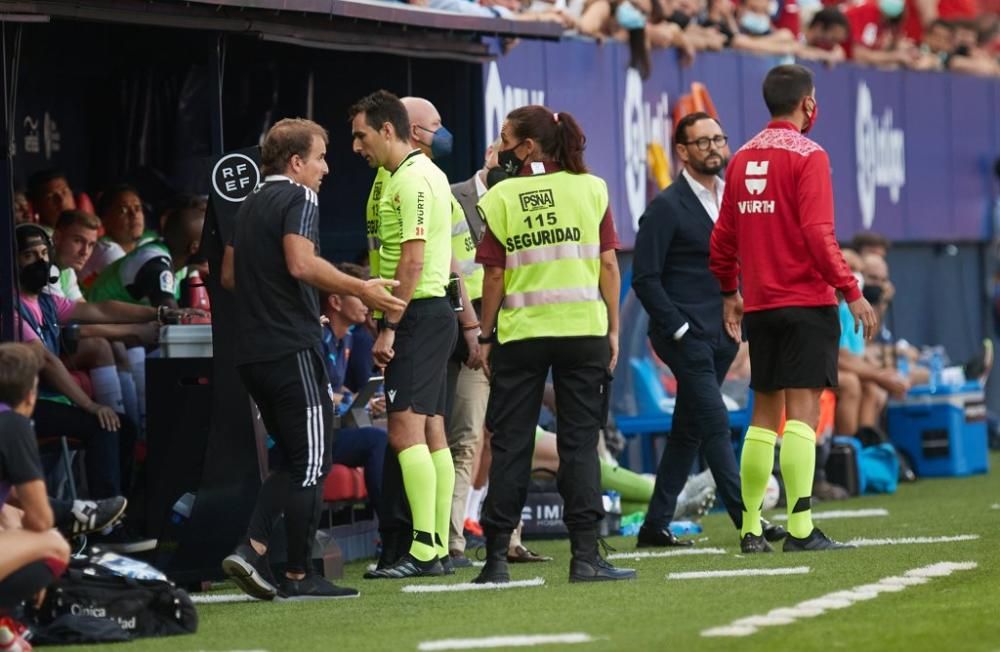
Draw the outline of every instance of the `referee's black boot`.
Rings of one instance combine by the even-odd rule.
[[[570,537],[572,557],[570,565],[569,582],[589,582],[627,580],[637,577],[634,569],[621,569],[617,568],[604,559],[598,551],[598,539],[596,530],[589,531],[570,531]]]
[[[502,584],[510,582],[507,555],[511,537],[510,533],[499,534],[495,533],[489,533],[486,542],[486,558],[484,567],[472,582],[478,584]]]

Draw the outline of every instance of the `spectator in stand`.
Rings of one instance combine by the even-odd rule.
[[[733,34],[737,31],[736,27],[727,21],[723,21],[720,15],[733,15],[732,4],[727,0],[724,6],[716,7],[712,0],[678,0],[674,0],[673,4],[667,6],[666,17],[668,22],[676,25],[682,29],[687,43],[696,50],[719,51],[730,45]]]
[[[31,418],[38,396],[38,373],[42,363],[39,357],[27,344],[0,343],[0,434],[0,509],[14,493],[23,511],[17,514],[19,523],[12,523],[8,518],[9,508],[4,509],[4,518],[0,520],[0,614],[35,596],[36,604],[41,602],[46,587],[65,570],[70,552],[68,544],[57,531],[53,530],[54,520],[42,472],[42,466],[32,426]],[[11,641],[4,641],[5,650]]]
[[[838,361],[839,385],[837,389],[837,405],[835,423],[835,431],[839,434],[853,436],[863,427],[878,427],[888,395],[900,398],[906,394],[910,385],[909,379],[901,377],[894,368],[886,368],[873,364],[865,358],[865,344],[862,335],[855,331],[849,309],[841,296],[839,307],[841,327],[840,349]],[[863,272],[865,267],[862,257],[850,249],[843,249],[845,260],[858,280],[864,294],[876,310],[882,303],[881,292],[875,293],[872,288],[881,289],[881,284],[867,284]],[[873,254],[866,254],[869,258],[879,258]]]
[[[65,210],[73,210],[77,208],[73,193],[63,172],[53,169],[47,169],[35,173],[29,177],[27,195],[38,218],[38,222],[51,234],[61,213]]]
[[[703,26],[715,29],[726,38],[726,46],[736,50],[767,55],[788,56],[796,53],[799,48],[794,36],[788,29],[776,29],[770,19],[768,0],[747,0],[736,10],[731,0],[710,0],[709,10],[706,19],[701,22]]]
[[[30,223],[35,223],[36,217],[32,211],[31,206],[25,193],[19,191],[14,193],[13,207],[14,211],[14,218],[15,224]]]
[[[98,274],[111,264],[146,243],[156,240],[158,236],[154,232],[146,231],[144,207],[137,190],[126,184],[119,184],[106,189],[100,196],[97,207],[97,212],[105,228],[105,235],[101,237],[90,260],[85,267],[80,281],[84,287],[89,287]]]
[[[822,61],[830,65],[842,62],[846,59],[846,53],[843,47],[850,37],[850,25],[845,15],[836,7],[826,7],[814,14],[804,35],[798,54],[799,58]]]
[[[912,43],[906,41],[902,38],[900,25],[904,15],[904,0],[864,0],[864,2],[849,7],[844,12],[850,25],[850,39],[844,44],[848,58],[858,63],[883,67],[912,66],[918,61],[919,55]]]
[[[873,254],[884,259],[890,247],[890,241],[884,236],[873,231],[860,231],[852,238],[849,248],[862,257],[868,254]]]
[[[686,60],[690,61],[694,57],[695,48],[692,42],[686,37],[683,26],[667,18],[662,0],[586,0],[577,27],[578,31],[599,41],[609,38],[628,42],[630,51],[630,66],[638,70],[644,80],[650,72],[649,48],[675,47],[681,50]]]
[[[987,76],[1000,76],[1000,60],[996,53],[992,54],[982,47],[989,41],[989,32],[984,32],[981,36],[977,24],[973,21],[956,21],[954,25],[954,48],[949,61],[949,68],[954,71]]]
[[[347,370],[353,347],[353,330],[362,330],[369,311],[362,301],[355,296],[341,293],[329,293],[323,298],[322,311],[326,321],[322,335],[324,360],[332,391],[331,397],[335,413],[344,414],[352,405],[351,391],[345,385]],[[368,495],[381,521],[382,470],[388,439],[387,431],[375,427],[339,428],[331,450],[332,463],[364,468],[365,482]],[[361,266],[349,263],[341,263],[336,266],[341,272],[366,282],[370,278]],[[370,401],[369,406],[374,416],[385,416],[384,397]]]

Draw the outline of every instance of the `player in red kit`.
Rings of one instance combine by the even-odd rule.
[[[773,467],[774,448],[783,413],[787,416],[779,457],[787,495],[789,533],[783,551],[823,550],[846,547],[828,538],[811,523],[811,497],[815,464],[816,428],[821,390],[837,385],[839,325],[835,288],[844,294],[857,328],[863,324],[865,338],[869,340],[876,326],[876,313],[862,295],[835,239],[830,162],[825,150],[805,136],[815,122],[818,110],[811,71],[797,64],[772,68],[763,84],[763,96],[773,119],[766,128],[742,147],[729,163],[720,216],[711,236],[710,267],[722,286],[725,331],[738,342],[741,338],[744,310],[751,363],[751,387],[755,393],[752,424],[747,433],[741,459],[743,518],[741,548],[744,553],[772,551],[762,534],[760,515],[765,489]]]

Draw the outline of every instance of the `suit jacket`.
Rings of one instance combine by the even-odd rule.
[[[477,206],[479,198],[475,180],[475,175],[465,181],[457,183],[451,185],[451,190],[453,195],[457,200],[462,208],[473,235],[473,241],[477,243],[481,240],[485,228],[485,224],[478,211]]]
[[[650,317],[649,334],[669,339],[686,321],[690,326],[690,333],[714,341],[722,332],[722,300],[719,283],[709,269],[709,251],[711,234],[714,224],[683,175],[679,175],[673,184],[656,196],[641,217],[634,251],[632,287]]]

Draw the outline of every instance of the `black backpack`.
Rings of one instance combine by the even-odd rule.
[[[37,624],[46,626],[65,614],[90,616],[112,620],[133,637],[152,637],[194,633],[197,629],[198,619],[195,607],[187,593],[168,581],[125,577],[87,559],[74,559],[65,574],[49,587],[43,605],[30,613]]]

